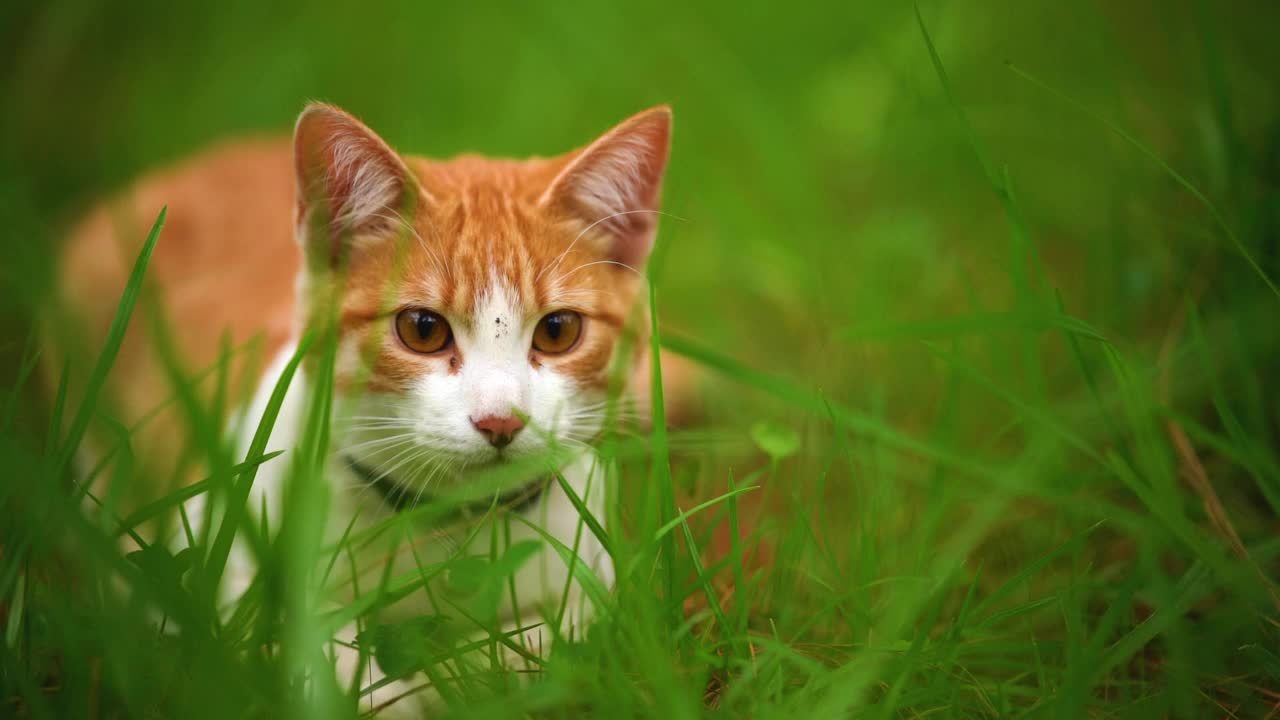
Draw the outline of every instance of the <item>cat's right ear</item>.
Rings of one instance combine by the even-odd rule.
[[[300,115],[294,131],[294,156],[297,196],[297,224],[309,265],[312,269],[335,268],[347,260],[354,243],[385,235],[412,223],[412,215],[423,196],[413,175],[396,152],[369,128],[347,112],[328,104],[310,103]]]

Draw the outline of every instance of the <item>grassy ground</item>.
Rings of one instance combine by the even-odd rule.
[[[89,201],[146,169],[232,134],[285,131],[306,98],[328,99],[353,110],[402,150],[437,156],[467,150],[513,155],[561,152],[647,104],[673,103],[677,128],[662,236],[652,271],[664,345],[707,367],[704,427],[620,442],[611,544],[623,573],[586,641],[557,646],[535,683],[516,684],[503,669],[442,664],[428,628],[393,628],[405,666],[455,673],[449,707],[464,717],[1243,717],[1280,716],[1280,457],[1280,354],[1280,50],[1273,37],[1280,11],[1249,3],[974,3],[833,3],[824,7],[654,1],[625,8],[341,3],[288,10],[269,4],[8,4],[0,13],[2,68],[0,363],[7,376],[0,413],[0,717],[349,717],[364,709],[355,694],[326,682],[325,619],[315,608],[315,555],[288,532],[270,552],[277,582],[229,624],[210,614],[204,562],[188,573],[161,556],[121,557],[111,522],[81,510],[67,484],[78,419],[100,413],[98,403],[59,405],[29,373],[41,348],[28,338],[62,231]],[[183,632],[157,633],[147,602],[184,621]],[[73,372],[88,376],[98,357],[76,357]],[[191,422],[216,420],[213,409],[191,405]],[[723,497],[680,523],[678,510]],[[119,464],[116,487],[140,481]],[[214,486],[246,476],[225,470]]]

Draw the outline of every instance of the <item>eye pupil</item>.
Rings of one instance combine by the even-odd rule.
[[[436,323],[436,319],[434,315],[427,313],[418,313],[416,319],[417,331],[419,338],[424,339],[430,338],[435,330]]]
[[[562,310],[544,316],[535,330],[533,341],[534,349],[544,353],[554,354],[568,351],[574,347],[582,331],[582,318],[577,312]]]
[[[414,352],[428,354],[446,349],[452,341],[452,334],[447,322],[438,314],[428,310],[418,309],[406,309],[396,315],[396,330],[403,344]]]

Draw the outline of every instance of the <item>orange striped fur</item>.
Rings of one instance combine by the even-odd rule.
[[[466,154],[446,162],[400,155],[354,117],[330,105],[312,104],[300,117],[292,146],[274,140],[226,145],[141,181],[118,200],[95,211],[72,235],[60,271],[63,304],[92,342],[101,342],[143,233],[162,205],[169,206],[168,221],[149,270],[149,293],[134,320],[109,386],[117,419],[132,427],[173,394],[148,334],[148,302],[170,319],[177,354],[192,371],[215,364],[224,334],[235,347],[257,337],[265,342],[266,359],[287,348],[305,323],[318,287],[339,293],[342,353],[336,388],[369,397],[379,411],[410,417],[416,410],[467,416],[510,408],[544,423],[602,400],[614,353],[643,281],[640,274],[656,228],[658,198],[668,150],[671,111],[659,106],[630,118],[586,147],[551,159],[505,160]],[[392,325],[398,309],[426,308],[446,316],[458,341],[450,352],[426,356],[405,350]],[[540,317],[555,310],[574,310],[584,318],[582,336],[574,350],[554,356],[530,348],[529,336]],[[178,416],[163,410],[135,434],[135,453],[158,467],[170,468],[181,445]],[[458,419],[436,448],[465,465],[486,463],[493,454]],[[439,384],[426,389],[424,381],[450,376],[469,386],[451,393],[455,402],[476,407],[435,407]],[[516,338],[506,345],[524,345],[520,368],[511,357],[486,357],[499,332]],[[591,431],[589,422],[569,439],[584,439]],[[508,454],[525,450],[517,439]]]

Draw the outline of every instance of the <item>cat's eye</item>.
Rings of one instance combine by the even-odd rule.
[[[447,348],[452,343],[452,333],[447,321],[437,313],[422,309],[411,308],[400,311],[397,315],[395,321],[397,333],[403,344],[412,351],[425,354],[438,352]]]
[[[562,353],[567,351],[575,345],[582,332],[582,318],[577,312],[565,310],[549,313],[541,319],[535,329],[533,337],[533,346],[536,351],[551,354]]]

